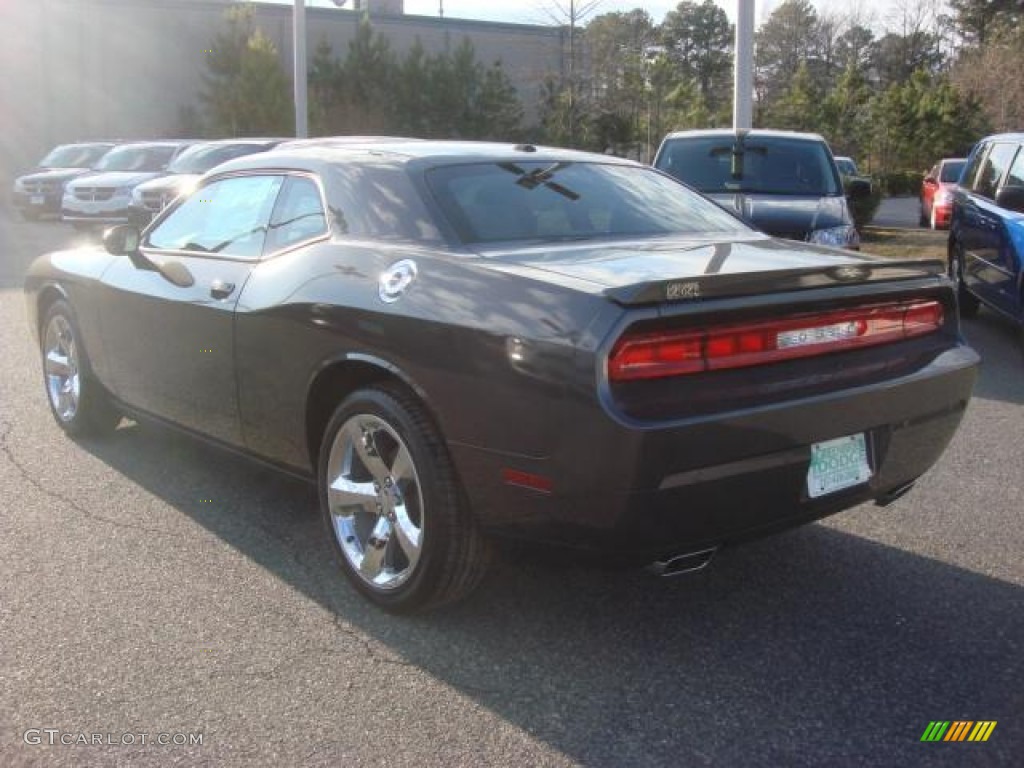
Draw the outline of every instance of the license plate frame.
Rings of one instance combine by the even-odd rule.
[[[31,195],[29,201],[30,205],[35,206],[41,206],[45,205],[45,195]]]
[[[866,483],[873,475],[868,449],[868,442],[864,432],[811,444],[811,456],[807,472],[806,485],[808,496],[813,499],[822,497]]]

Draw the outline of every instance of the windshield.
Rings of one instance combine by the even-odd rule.
[[[818,197],[840,195],[841,191],[827,148],[823,142],[803,139],[751,136],[741,143],[730,136],[699,136],[668,140],[656,163],[657,167],[705,193],[735,193],[739,192]]]
[[[100,145],[68,145],[56,147],[40,161],[39,168],[92,168],[110,149],[112,145],[102,144]]]
[[[156,145],[134,146],[130,145],[116,148],[107,153],[95,167],[96,171],[156,172],[164,169],[176,151],[177,147],[173,145]]]
[[[954,161],[949,161],[942,164],[940,174],[940,182],[953,183],[958,181],[966,161],[967,160],[958,160]]]
[[[838,157],[840,158],[835,158],[837,167],[841,174],[851,176],[858,175],[858,171],[854,161],[848,158]]]
[[[201,144],[191,147],[178,156],[168,168],[169,172],[175,174],[203,174],[218,165],[234,158],[261,151],[263,146],[249,143],[242,144]]]
[[[585,239],[612,236],[649,236],[702,233],[748,233],[750,229],[714,204],[648,168],[609,164],[569,162],[500,162],[447,166],[428,171],[427,179],[444,212],[465,243],[542,239]]]

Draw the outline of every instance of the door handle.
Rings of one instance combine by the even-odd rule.
[[[226,298],[234,291],[235,285],[231,283],[218,279],[214,279],[210,285],[210,295],[216,299],[222,299]]]

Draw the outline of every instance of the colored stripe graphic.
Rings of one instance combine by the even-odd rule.
[[[988,741],[998,721],[930,721],[919,741],[926,742],[961,742],[965,741],[978,742]]]
[[[973,723],[968,721],[954,721],[944,740],[945,741],[962,741],[967,734],[968,730]]]
[[[978,721],[968,740],[971,741],[987,741],[998,721]]]

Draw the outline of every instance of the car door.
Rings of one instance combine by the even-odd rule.
[[[1006,311],[1012,311],[1007,302],[1017,301],[1012,290],[1016,274],[1011,270],[1007,256],[1007,231],[1005,217],[1007,213],[997,205],[994,199],[1010,168],[1018,151],[1016,142],[993,142],[986,150],[978,165],[977,172],[966,178],[964,192],[958,199],[962,204],[957,235],[963,247],[964,263],[964,279],[971,291],[986,303]]]
[[[102,277],[106,300],[101,302],[101,324],[110,351],[112,384],[118,397],[126,403],[167,420],[231,444],[242,444],[234,360],[234,313],[240,293],[263,252],[272,210],[283,182],[283,175],[266,172],[215,178],[199,188],[148,231],[140,249],[144,256],[176,275],[174,282],[159,271],[137,267],[128,256],[118,258]]]

